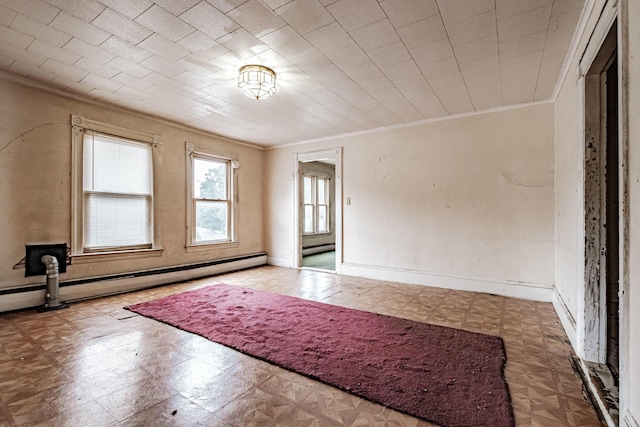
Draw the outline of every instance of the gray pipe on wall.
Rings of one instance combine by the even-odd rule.
[[[59,265],[56,257],[49,255],[43,255],[41,261],[46,265],[46,283],[47,287],[44,308],[49,309],[60,308],[65,305],[61,303],[59,297]]]

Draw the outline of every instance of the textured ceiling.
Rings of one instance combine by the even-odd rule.
[[[431,118],[541,100],[551,98],[584,4],[582,0],[135,0],[0,0],[0,71],[35,80],[60,89],[171,120],[220,135],[267,146],[296,142],[414,122]],[[255,101],[243,95],[237,87],[238,68],[247,64],[261,64],[274,69],[278,74],[276,95],[266,101]]]

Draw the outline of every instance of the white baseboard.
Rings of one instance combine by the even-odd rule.
[[[303,249],[302,252],[303,256],[326,252],[335,250],[335,244],[328,244],[326,245],[316,246],[308,248]]]
[[[561,322],[573,349],[576,354],[581,354],[577,346],[577,327],[576,322],[565,303],[563,298],[558,292],[557,288],[554,287],[552,304]]]
[[[97,280],[92,282],[60,287],[60,300],[65,302],[138,290],[154,286],[199,278],[266,264],[267,256],[263,255],[249,258],[226,262],[202,267],[188,268],[177,271],[165,272],[154,274],[138,276],[134,275],[108,280]],[[43,305],[45,300],[45,289],[11,293],[0,296],[0,312],[29,308]]]
[[[629,410],[625,411],[624,418],[623,418],[625,425],[625,427],[640,427],[640,423],[637,420],[631,413]]]
[[[407,270],[343,263],[340,268],[340,274],[397,282],[430,286],[449,289],[487,293],[516,298],[546,302],[551,302],[553,297],[553,286],[540,284],[506,281],[460,276],[437,274],[420,271]]]
[[[293,266],[293,262],[291,258],[278,257],[274,257],[270,256],[267,259],[267,263],[270,265],[281,267],[292,268]]]

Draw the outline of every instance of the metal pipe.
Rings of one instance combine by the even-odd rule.
[[[59,265],[56,257],[49,255],[43,255],[41,261],[46,265],[46,277],[47,275],[46,284],[47,284],[46,297],[44,307],[46,309],[51,309],[60,308],[65,305],[60,302],[59,295]]]

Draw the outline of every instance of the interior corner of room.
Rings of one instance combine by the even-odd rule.
[[[206,36],[170,44],[181,49],[211,40],[201,56],[182,61],[171,78],[156,72],[128,88],[129,75],[109,78],[89,42],[51,50],[61,55],[57,60],[45,58],[46,43],[15,27],[31,11],[0,6],[0,74],[0,309],[1,313],[48,305],[50,278],[57,277],[57,296],[64,304],[261,266],[270,266],[497,295],[551,304],[576,356],[573,362],[605,426],[640,427],[640,325],[640,283],[640,197],[640,2],[635,0],[592,0],[564,2],[555,0],[535,9],[553,22],[575,17],[575,31],[547,36],[553,29],[527,34],[531,40],[542,34],[537,50],[525,53],[523,63],[498,54],[516,49],[519,41],[494,38],[495,54],[475,59],[468,40],[451,42],[446,48],[429,45],[429,54],[440,54],[456,71],[446,79],[425,77],[436,65],[417,61],[422,45],[407,50],[417,72],[389,82],[397,64],[375,69],[351,67],[386,83],[373,91],[373,79],[357,87],[353,99],[341,99],[339,90],[325,95],[327,80],[294,80],[302,71],[292,64],[282,72],[281,87],[266,100],[237,98],[237,69],[220,71],[206,56],[231,51],[233,43],[221,36],[225,46]],[[86,189],[88,137],[95,134],[122,148],[134,140],[141,144],[139,156],[153,166],[143,189],[123,190],[112,197],[109,189]],[[91,245],[88,229],[88,210],[101,211],[110,197],[142,205],[145,238],[113,251],[110,243]],[[61,271],[51,274],[43,262],[34,275],[25,274],[28,263],[42,260],[43,252],[30,261],[27,250],[57,244],[66,248]],[[157,61],[173,71],[170,61],[132,48],[145,58],[119,60],[133,74]],[[511,1],[496,1],[491,22],[514,33],[517,23],[509,20]],[[194,107],[192,111],[166,116],[161,104],[140,107],[152,94],[178,110]],[[347,26],[339,26],[339,34],[360,40],[358,46],[379,42]],[[473,105],[473,95],[500,92],[498,105]],[[417,78],[431,83],[420,92],[406,94],[401,88]],[[471,84],[485,74],[502,75],[494,88]],[[543,97],[535,83],[551,72],[558,74]],[[73,88],[61,71],[94,76]],[[232,75],[233,88],[220,88],[204,79]],[[28,28],[53,27],[52,36],[66,38],[51,22],[62,12]],[[295,38],[306,46],[321,36],[314,30]],[[443,32],[485,12],[456,21],[440,21]],[[273,142],[286,126],[295,138]],[[411,45],[412,24],[398,33]],[[515,76],[536,74],[526,88]],[[369,64],[379,49],[356,57]],[[273,33],[254,35],[245,36],[267,43]],[[426,103],[450,95],[451,105]],[[317,59],[322,64],[338,55],[333,51]],[[307,89],[322,87],[311,102]],[[215,68],[209,75],[200,69],[204,62]],[[193,93],[209,101],[194,106]],[[251,122],[253,116],[266,116],[259,125]],[[463,81],[465,89],[454,89],[453,81]],[[349,79],[339,81],[345,88],[356,84]],[[327,103],[336,111],[323,117]],[[323,128],[343,130],[324,136]],[[182,86],[189,86],[175,99],[171,98]],[[468,110],[453,104],[463,98]],[[256,54],[249,49],[231,56]],[[271,101],[274,110],[261,109]],[[469,61],[455,60],[464,53]],[[405,107],[396,117],[390,112]]]

